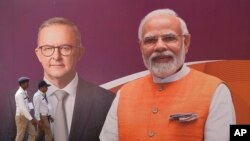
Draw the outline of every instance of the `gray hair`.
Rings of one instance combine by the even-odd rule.
[[[79,30],[77,26],[71,21],[65,18],[61,17],[53,17],[55,18],[51,18],[43,22],[39,28],[38,33],[39,36],[40,31],[44,28],[49,26],[58,24],[61,25],[67,25],[72,27],[76,34],[76,41],[78,46],[80,47],[82,46],[81,35]]]
[[[159,9],[155,10],[147,14],[141,21],[139,26],[138,35],[139,41],[141,41],[142,37],[142,31],[143,27],[148,20],[153,17],[157,15],[171,15],[177,17],[179,19],[182,32],[183,36],[184,35],[189,33],[187,27],[187,26],[184,20],[178,16],[178,14],[174,11],[170,9]]]

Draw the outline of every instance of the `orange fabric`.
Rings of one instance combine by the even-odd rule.
[[[207,62],[206,63],[190,65],[193,68],[199,70],[203,72],[217,77],[221,79],[226,82],[231,91],[235,109],[236,113],[236,116],[237,124],[250,124],[250,93],[250,60],[227,60],[223,61]]]
[[[121,89],[121,93],[118,108],[118,123],[119,141],[144,141],[149,140],[164,141],[168,140],[173,141],[190,141],[203,140],[203,133],[205,122],[207,118],[210,102],[216,88],[222,81],[216,78],[191,69],[190,73],[182,79],[174,82],[165,84],[162,86],[163,90],[161,91],[158,90],[159,86],[152,82],[152,77],[149,75],[124,85]],[[184,113],[188,113],[190,112],[194,112],[198,114],[198,119],[188,123],[181,123],[178,121],[169,121],[169,114]],[[153,108],[157,108],[158,112],[152,112]]]

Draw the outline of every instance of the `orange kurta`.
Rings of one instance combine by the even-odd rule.
[[[118,123],[119,141],[144,141],[148,140],[163,141],[199,141],[203,140],[205,122],[207,118],[210,104],[212,97],[217,87],[222,81],[212,76],[207,75],[192,69],[186,76],[179,80],[169,83],[160,86],[154,83],[151,75],[139,79],[124,85],[121,89],[118,108]],[[169,115],[180,113],[189,113],[192,112],[197,113],[198,117],[196,120],[184,123],[177,120],[173,121],[169,120]]]

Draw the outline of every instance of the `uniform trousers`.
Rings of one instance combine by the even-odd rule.
[[[43,134],[44,132],[45,137],[45,141],[52,141],[52,136],[50,124],[48,118],[48,116],[44,116],[40,115],[40,124],[38,126],[38,130],[37,139],[39,139]]]
[[[23,141],[24,136],[26,131],[28,132],[28,141],[35,141],[36,133],[34,125],[24,116],[22,115],[18,115],[20,116],[15,116],[15,120],[16,124],[17,132],[15,141]]]

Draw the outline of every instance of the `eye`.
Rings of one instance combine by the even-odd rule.
[[[168,34],[170,35],[166,35],[162,36],[162,40],[165,42],[174,42],[178,40],[177,36],[172,34]]]
[[[64,51],[70,51],[72,47],[68,45],[62,45],[64,46],[60,46],[60,49]]]
[[[144,44],[147,45],[155,44],[158,40],[158,38],[156,37],[146,37],[143,41]]]
[[[42,49],[42,51],[47,52],[49,52],[53,50],[53,47],[49,46],[43,46]]]

